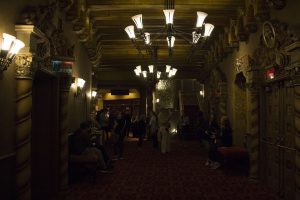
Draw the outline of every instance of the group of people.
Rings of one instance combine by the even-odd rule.
[[[226,116],[221,117],[220,124],[219,124],[215,114],[211,114],[209,121],[207,121],[204,117],[203,112],[200,111],[198,115],[197,124],[197,132],[199,136],[201,143],[205,144],[208,150],[208,158],[205,164],[206,166],[210,166],[212,169],[216,169],[220,167],[222,162],[222,159],[218,151],[218,147],[228,147],[232,146],[233,141],[232,136],[232,130],[230,122],[228,117]]]
[[[151,110],[150,109],[148,119],[146,119],[145,115],[140,115],[136,120],[132,120],[128,115],[126,118],[126,112],[110,113],[107,109],[103,109],[98,111],[97,115],[89,121],[81,123],[80,128],[74,132],[70,140],[70,153],[80,155],[89,155],[96,156],[98,160],[98,164],[102,172],[106,173],[111,171],[113,167],[112,163],[116,160],[123,159],[124,142],[124,138],[128,136],[129,130],[132,130],[133,134],[138,137],[137,147],[142,148],[144,137],[148,130],[148,136],[152,141],[153,148],[159,148],[160,152],[163,154],[170,152],[171,146],[171,135],[170,131],[171,123],[171,119],[173,114],[170,109],[160,109],[158,114]],[[208,158],[205,165],[209,166],[214,169],[219,168],[221,161],[217,148],[221,146],[232,146],[232,129],[228,117],[222,116],[220,126],[217,121],[216,116],[212,114],[209,120],[205,119],[202,111],[200,111],[198,116],[196,125],[200,140],[208,147]],[[105,148],[99,140],[96,140],[91,133],[91,127],[94,127],[103,133],[102,134],[106,141],[110,138],[113,145],[114,158],[110,158]],[[109,132],[111,133],[111,137],[109,137]]]

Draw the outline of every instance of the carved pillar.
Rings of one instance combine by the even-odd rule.
[[[247,138],[248,148],[250,160],[250,168],[249,175],[250,179],[256,180],[258,179],[259,169],[259,92],[257,84],[257,72],[259,71],[254,70],[250,70],[249,72],[248,70],[247,97]]]
[[[41,32],[35,27],[31,25],[16,25],[15,28],[17,34],[17,38],[21,39],[25,44],[25,46],[16,57],[15,61],[16,65],[15,71],[16,85],[16,102],[15,121],[16,155],[16,164],[15,199],[30,200],[31,198],[31,167],[30,163],[31,151],[31,129],[32,121],[31,123],[32,100],[32,86],[34,74],[37,65],[37,61],[40,57],[36,53],[38,44],[45,41],[41,38],[45,38],[43,33]]]
[[[227,83],[225,82],[221,82],[220,84],[219,82],[220,98],[219,107],[219,111],[220,117],[228,115],[227,114]]]
[[[71,75],[67,74],[61,74],[59,80],[59,87],[60,85],[59,92],[60,90],[59,99],[59,121],[60,143],[60,189],[61,191],[65,191],[67,189],[68,185],[68,154],[69,156],[68,149],[68,123],[67,119],[68,115],[68,100],[70,88],[71,85],[72,79]]]
[[[32,55],[18,55],[16,58],[16,116],[16,120],[15,124],[16,130],[16,199],[31,199],[31,185],[30,181],[31,171],[30,159],[31,149],[31,120],[32,98],[32,84],[33,74],[31,70],[32,59]]]
[[[296,153],[295,163],[296,171],[295,169],[296,188],[296,198],[294,199],[300,199],[300,75],[298,75],[294,77],[294,109],[295,113],[294,117],[295,131],[295,143]]]

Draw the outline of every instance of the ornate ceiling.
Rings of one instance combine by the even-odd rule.
[[[135,48],[124,30],[125,27],[133,24],[131,17],[137,14],[143,14],[143,19],[144,29],[152,35],[158,32],[165,27],[165,20],[163,12],[165,0],[143,0],[139,1],[133,0],[73,0],[72,4],[68,4],[69,0],[63,0],[60,2],[66,2],[67,17],[73,24],[73,29],[78,35],[80,39],[86,46],[90,59],[94,65],[95,77],[101,82],[103,78],[102,74],[106,74],[116,75],[124,72],[131,72],[127,79],[134,79],[134,75],[133,70],[136,65],[145,65],[149,64],[149,56],[143,51],[144,56],[141,56]],[[161,67],[166,64],[170,64],[178,69],[177,78],[192,78],[203,79],[208,75],[210,68],[234,48],[238,46],[238,41],[245,41],[250,33],[256,31],[256,19],[264,19],[268,17],[268,6],[266,0],[258,0],[254,1],[248,0],[176,0],[175,4],[174,27],[187,32],[192,33],[197,18],[196,11],[202,11],[209,14],[205,21],[214,24],[215,28],[210,38],[205,43],[203,47],[197,49],[193,54],[192,59],[186,59],[190,56],[191,45],[177,36],[172,58],[168,56],[168,51],[166,41],[162,40],[158,47],[158,63]],[[124,79],[125,73],[122,78]]]

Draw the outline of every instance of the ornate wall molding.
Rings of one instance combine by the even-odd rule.
[[[15,57],[16,70],[15,68],[15,76],[21,78],[30,78],[32,79],[34,75],[35,70],[33,69],[32,64],[33,56],[30,54],[25,55],[27,54],[20,55],[20,54]]]

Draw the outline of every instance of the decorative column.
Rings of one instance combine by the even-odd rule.
[[[68,100],[70,88],[72,81],[72,76],[66,73],[62,73],[64,74],[60,74],[59,79],[59,121],[60,143],[60,188],[61,192],[67,191],[66,190],[68,186],[68,154],[69,156],[68,147]]]
[[[151,84],[150,83],[147,87],[147,114],[149,110],[153,110],[153,94],[154,86]]]
[[[220,82],[219,84],[220,98],[219,107],[219,111],[220,117],[228,115],[227,114],[227,83],[225,82]]]
[[[294,77],[294,108],[295,114],[294,114],[295,134],[295,143],[296,153],[295,164],[296,170],[295,170],[296,190],[296,198],[294,199],[300,199],[300,75],[298,75]]]
[[[31,153],[31,124],[32,94],[32,84],[33,80],[32,65],[32,57],[29,53],[28,55],[18,55],[16,58],[16,116],[16,120],[15,124],[16,130],[16,194],[16,199],[31,199],[31,185],[30,181],[31,171],[30,159]]]
[[[31,167],[30,163],[31,151],[31,128],[32,124],[31,120],[32,102],[32,88],[34,72],[37,68],[38,64],[35,60],[40,58],[40,54],[35,52],[39,49],[37,46],[43,42],[45,42],[44,38],[44,34],[32,25],[16,25],[15,28],[17,34],[17,38],[21,39],[25,43],[25,47],[20,52],[15,59],[16,97],[15,125],[16,151],[16,161],[15,192],[15,199],[30,200],[31,198]],[[43,47],[39,50],[45,50]]]
[[[248,77],[247,84],[247,136],[247,140],[250,162],[250,168],[249,175],[250,179],[257,181],[259,173],[259,89],[257,84],[258,72],[257,70],[250,69],[247,73],[247,79]]]

